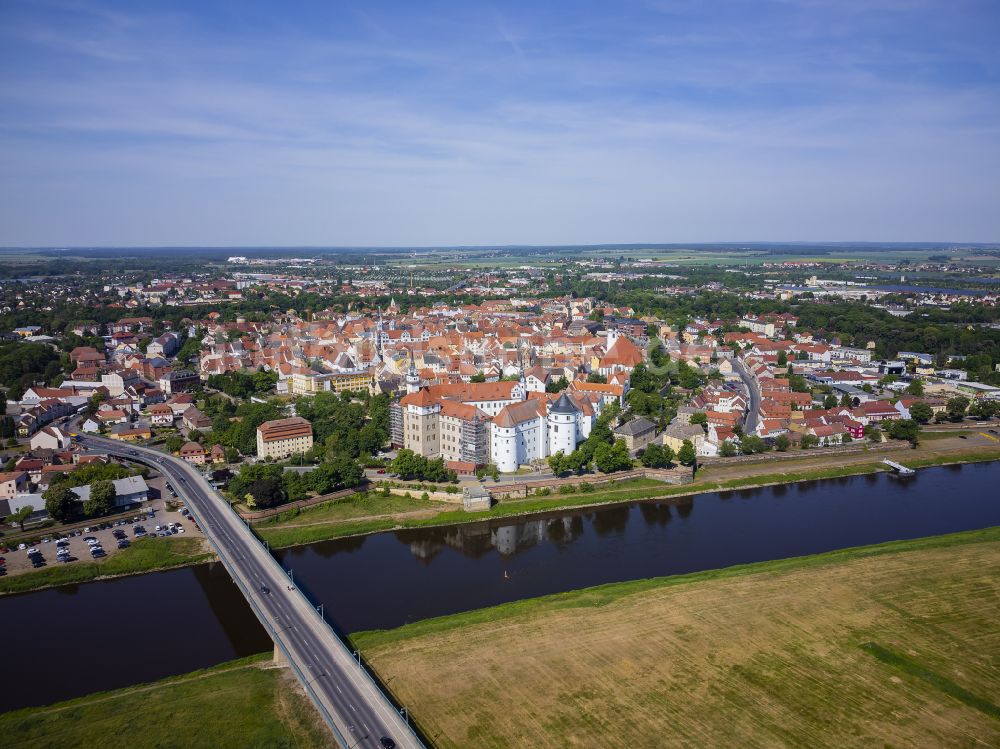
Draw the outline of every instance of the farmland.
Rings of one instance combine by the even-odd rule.
[[[417,623],[396,630],[358,635],[354,639],[395,694],[409,706],[430,738],[440,747],[591,746],[986,746],[1000,742],[1000,669],[1000,634],[993,620],[1000,600],[1000,527],[982,531],[880,545],[691,575],[605,586]]]

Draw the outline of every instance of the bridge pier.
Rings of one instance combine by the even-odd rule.
[[[275,666],[287,667],[289,664],[283,651],[275,643],[273,653],[273,662]]]

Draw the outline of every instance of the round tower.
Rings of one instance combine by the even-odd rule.
[[[577,418],[580,411],[564,391],[555,402],[548,408],[547,423],[549,456],[561,451],[565,456],[572,453],[576,447]]]

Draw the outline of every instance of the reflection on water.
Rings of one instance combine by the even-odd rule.
[[[361,547],[358,540],[331,541],[280,554],[287,565],[294,565],[296,578],[317,601],[323,601],[337,626],[344,632],[396,626],[411,621],[544,594],[610,582],[708,569],[902,538],[908,538],[1000,524],[1000,506],[989,489],[1000,471],[1000,464],[983,464],[960,471],[933,469],[923,470],[915,480],[898,480],[887,473],[740,490],[660,501],[568,511],[535,518],[485,521],[459,526],[409,529],[369,536]]]
[[[1000,525],[1000,463],[926,469],[909,481],[881,474],[561,512],[526,519],[486,520],[465,525],[404,530],[322,543],[276,552],[281,562],[342,632],[393,627],[416,620],[604,583],[689,572],[885,541]],[[4,627],[6,671],[18,678],[0,693],[0,711],[41,704],[190,671],[271,648],[271,643],[220,563],[0,598],[0,619]],[[79,668],[82,642],[86,645],[85,669]]]

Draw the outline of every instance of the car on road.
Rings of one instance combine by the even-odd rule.
[[[379,741],[381,745],[384,749],[395,749],[396,744],[392,738],[386,736],[382,736]]]
[[[386,474],[386,470],[384,469],[378,469],[377,472],[377,474],[382,475]]]

